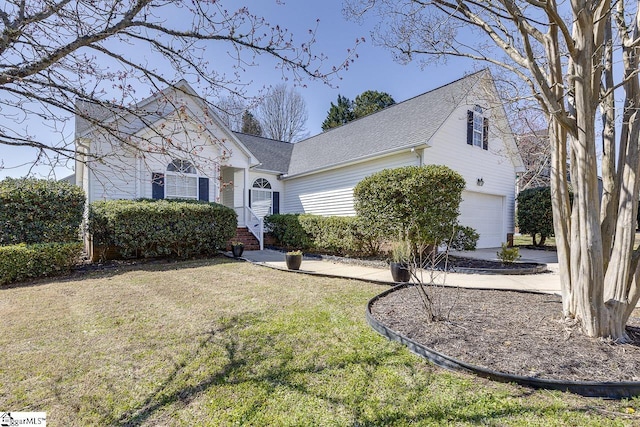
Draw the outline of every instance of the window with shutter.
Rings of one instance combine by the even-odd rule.
[[[467,144],[481,148],[488,151],[488,118],[484,117],[484,112],[482,106],[476,105],[473,110],[468,110],[467,115]]]

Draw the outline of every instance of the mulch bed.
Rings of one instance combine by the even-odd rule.
[[[562,304],[559,296],[505,291],[439,287],[431,289],[436,305],[448,319],[429,324],[417,290],[414,286],[395,291],[379,300],[371,307],[373,316],[391,329],[425,346],[461,361],[505,373],[530,377],[574,381],[595,381],[599,382],[640,381],[640,317],[631,317],[627,329],[633,342],[626,344],[618,344],[583,336],[577,326],[562,320]]]
[[[448,256],[448,265],[450,271],[455,272],[457,268],[476,269],[507,270],[512,270],[531,269],[539,266],[539,264],[533,263],[523,263],[519,262],[509,263],[504,263],[497,261],[486,260],[454,256]]]

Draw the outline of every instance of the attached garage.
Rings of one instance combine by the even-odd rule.
[[[505,209],[503,196],[493,195],[475,192],[464,191],[462,195],[463,200],[460,206],[460,215],[459,220],[462,225],[473,227],[480,235],[477,248],[485,248],[500,247],[502,243],[506,241],[506,233],[504,225]]]

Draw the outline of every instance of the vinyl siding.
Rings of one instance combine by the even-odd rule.
[[[502,239],[506,242],[506,234],[514,231],[515,170],[510,153],[504,141],[509,136],[505,122],[501,120],[500,112],[496,110],[487,110],[484,116],[489,118],[489,143],[488,150],[484,150],[480,147],[468,145],[466,141],[466,118],[467,110],[472,108],[472,105],[463,105],[454,112],[430,141],[431,146],[424,151],[424,164],[445,164],[462,175],[466,182],[466,193],[476,193],[504,197],[504,203],[502,213]],[[464,201],[463,193],[463,207],[468,211],[475,209]],[[485,184],[480,186],[476,183],[481,177]]]
[[[389,156],[382,158],[306,176],[289,179],[284,181],[284,187],[285,193],[282,205],[282,213],[309,213],[328,216],[351,216],[355,215],[353,204],[353,188],[364,178],[380,170],[405,166],[420,164],[418,156],[407,149],[406,152]]]

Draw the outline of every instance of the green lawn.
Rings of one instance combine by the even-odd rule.
[[[495,425],[578,426],[632,425],[640,420],[633,412],[640,409],[640,400],[608,401],[496,383],[437,368],[373,332],[363,319],[366,301],[386,288],[356,281],[312,277],[267,269],[230,260],[217,259],[165,264],[151,264],[73,278],[38,282],[32,285],[0,289],[1,328],[0,341],[0,411],[47,411],[49,426],[126,425],[308,425],[331,426],[368,425]]]

